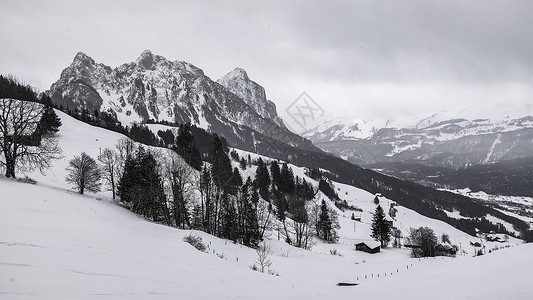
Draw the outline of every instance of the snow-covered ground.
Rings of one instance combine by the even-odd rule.
[[[445,190],[455,193],[477,199],[484,201],[492,205],[497,205],[496,209],[506,214],[524,221],[530,225],[530,228],[533,228],[533,198],[524,196],[509,196],[488,194],[482,191],[473,192],[468,188],[463,189],[451,190]],[[487,219],[501,223],[510,231],[514,231],[513,226],[510,224],[491,216],[492,220],[488,218]]]
[[[361,222],[351,220],[351,211],[339,212],[340,240],[336,245],[318,241],[311,251],[295,248],[277,240],[275,232],[264,242],[272,248],[272,267],[280,276],[261,274],[250,269],[257,256],[255,250],[199,232],[192,232],[202,237],[208,248],[208,253],[200,252],[181,240],[192,231],[172,228],[150,222],[113,203],[108,192],[88,195],[79,195],[70,190],[64,179],[66,162],[83,151],[94,157],[105,147],[113,148],[121,135],[84,124],[58,112],[63,122],[60,133],[60,142],[65,158],[56,162],[46,177],[33,172],[28,175],[39,182],[35,185],[0,178],[0,299],[316,299],[345,299],[358,297],[418,299],[430,296],[434,299],[531,299],[530,274],[533,264],[533,244],[522,245],[520,240],[511,239],[505,245],[512,246],[480,257],[472,257],[475,249],[468,243],[480,240],[457,230],[445,223],[431,219],[399,206],[394,224],[405,232],[409,227],[430,226],[437,234],[448,233],[452,243],[460,246],[464,253],[456,258],[412,259],[406,249],[385,248],[378,254],[369,254],[353,250],[355,241],[369,240],[371,213],[375,210],[374,195],[347,185],[334,183],[337,192],[341,198],[364,211],[355,213]],[[387,213],[392,200],[380,197],[380,203]],[[360,283],[352,287],[338,287],[339,282]],[[295,175],[304,176],[302,169],[292,165]],[[484,242],[487,250],[501,244]],[[253,169],[247,169],[247,174],[253,174]],[[334,249],[339,255],[331,255]]]

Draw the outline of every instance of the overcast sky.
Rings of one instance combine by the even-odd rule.
[[[268,97],[277,104],[279,114],[287,120],[285,111],[302,92],[306,92],[324,109],[324,119],[345,115],[363,119],[382,118],[397,114],[420,114],[451,108],[477,107],[491,103],[533,103],[533,1],[427,1],[182,1],[14,1],[0,0],[0,73],[14,75],[42,90],[48,89],[79,51],[111,67],[133,61],[146,49],[172,60],[184,60],[202,69],[211,79],[216,80],[236,67],[244,67],[251,79],[264,86]]]

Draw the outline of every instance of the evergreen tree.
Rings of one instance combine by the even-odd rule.
[[[261,158],[258,159],[258,164],[256,172],[255,182],[255,186],[259,191],[260,196],[264,199],[268,201],[269,201],[269,188],[271,181],[267,166]]]
[[[391,228],[385,217],[384,211],[380,205],[378,205],[373,215],[373,218],[371,226],[371,230],[372,232],[371,237],[380,242],[382,247],[386,247],[390,240],[391,234]]]
[[[239,171],[237,167],[236,166],[233,170],[233,174],[232,176],[231,183],[230,194],[235,195],[236,195],[238,191],[243,184],[242,176],[241,176]]]
[[[244,245],[251,246],[256,246],[259,241],[259,226],[257,218],[257,210],[256,202],[253,201],[259,201],[259,196],[256,189],[253,189],[252,195],[250,198],[250,188],[252,188],[252,183],[250,178],[246,183],[242,186],[240,196],[239,215],[240,223],[240,230]]]
[[[191,128],[189,123],[183,124],[179,127],[175,142],[174,151],[181,155],[185,161],[195,169],[200,170],[202,165],[202,160],[201,155],[196,146],[195,139],[194,135],[192,135]]]
[[[231,163],[229,158],[224,149],[221,139],[217,135],[213,141],[209,153],[209,160],[211,164],[211,175],[214,182],[216,186],[219,190],[230,190],[233,176],[233,171],[231,167]]]
[[[279,188],[282,193],[284,193],[293,194],[295,190],[295,181],[294,176],[292,170],[292,168],[289,168],[287,163],[283,163],[280,173],[280,184]]]
[[[234,241],[236,241],[238,235],[237,222],[237,215],[234,204],[231,197],[228,193],[224,192],[221,196],[221,224],[219,228],[219,237],[224,238]]]
[[[162,140],[165,145],[165,147],[167,147],[175,142],[175,138],[174,135],[170,129],[168,129],[164,131],[160,130],[157,133],[157,134]]]
[[[52,134],[58,132],[59,128],[62,124],[61,119],[57,115],[51,105],[51,101],[49,97],[44,94],[43,93],[42,100],[45,104],[42,116],[39,122],[39,127],[41,131],[41,134]]]
[[[240,167],[242,170],[246,170],[246,165],[247,167],[246,161],[244,157],[242,157],[240,161]]]
[[[279,165],[277,161],[272,161],[270,165],[270,169],[272,176],[272,185],[275,186],[279,189],[280,188],[281,180],[281,173]]]
[[[191,224],[191,228],[194,229],[199,230],[203,229],[203,223],[202,210],[200,205],[198,204],[194,206],[191,217],[192,219]]]
[[[326,204],[324,200],[322,200],[320,208],[320,212],[317,226],[318,230],[319,236],[326,240],[330,241],[332,237],[331,230],[332,232],[332,223],[330,219],[328,209]]]
[[[119,182],[119,194],[123,202],[130,204],[133,211],[151,219],[157,222],[163,217],[166,222],[169,223],[169,214],[166,205],[166,198],[164,191],[161,177],[157,170],[157,163],[151,153],[146,151],[141,146],[134,155],[129,155],[126,159],[122,176]]]
[[[254,205],[257,205],[259,201],[259,195],[256,189],[254,189],[252,193],[251,200]]]

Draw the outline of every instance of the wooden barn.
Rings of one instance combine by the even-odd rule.
[[[380,251],[380,243],[375,241],[363,241],[358,243],[357,244],[356,242],[355,247],[357,251],[361,251],[373,254],[375,253],[379,253]]]
[[[451,255],[455,255],[457,251],[457,249],[449,244],[441,243],[436,246],[436,251],[442,255],[442,254]]]

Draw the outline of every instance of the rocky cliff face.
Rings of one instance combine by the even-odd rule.
[[[170,61],[163,57],[146,50],[134,62],[126,63],[114,68],[96,62],[84,53],[78,53],[71,64],[62,73],[58,81],[51,86],[49,94],[54,102],[70,109],[86,109],[91,113],[95,110],[110,112],[123,124],[152,120],[184,123],[189,122],[207,130],[224,135],[230,143],[249,149],[256,148],[258,143],[273,143],[266,141],[261,141],[263,137],[306,149],[315,149],[310,142],[291,132],[285,127],[276,112],[275,105],[266,99],[264,88],[249,79],[244,70],[237,69],[220,80],[221,84],[215,82],[205,75],[202,70],[189,63],[181,61]]]
[[[257,112],[262,116],[273,121],[279,126],[283,126],[282,121],[277,114],[276,107],[274,103],[266,98],[265,89],[254,81],[250,80],[245,70],[238,68],[230,72],[216,82],[225,87],[230,91],[241,98]]]

